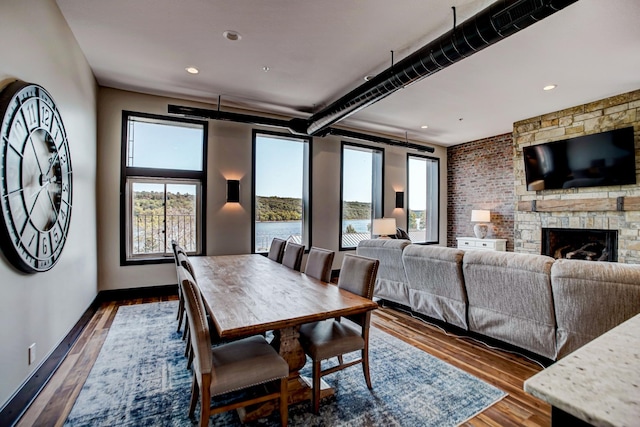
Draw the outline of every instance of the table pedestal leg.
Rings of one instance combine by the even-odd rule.
[[[288,405],[312,400],[312,379],[299,376],[299,370],[306,364],[306,357],[299,341],[299,332],[300,326],[294,326],[274,331],[274,339],[271,344],[288,363],[290,371],[288,383]],[[270,401],[262,404],[238,409],[238,413],[242,422],[253,421],[267,416],[279,408],[277,401]],[[322,380],[321,391],[321,399],[333,395],[335,390]]]

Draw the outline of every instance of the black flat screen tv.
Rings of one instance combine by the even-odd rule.
[[[633,126],[600,133],[577,137],[569,139],[525,147],[523,151],[525,167],[527,190],[532,191],[581,187],[591,187],[636,184],[636,166],[634,136]]]

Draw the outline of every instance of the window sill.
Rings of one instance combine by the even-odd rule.
[[[144,258],[128,259],[121,262],[121,266],[129,266],[144,265],[161,264],[170,263],[174,263],[173,257],[159,257],[157,258]]]

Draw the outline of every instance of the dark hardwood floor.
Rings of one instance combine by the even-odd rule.
[[[429,324],[395,308],[383,307],[375,312],[373,319],[374,326],[403,340],[507,392],[507,397],[463,425],[468,426],[549,426],[551,410],[549,405],[525,393],[522,386],[525,379],[540,371],[542,367],[522,356],[491,348],[470,338],[460,337]],[[119,306],[177,299],[173,296],[157,297],[103,303],[89,323],[54,376],[18,422],[16,426],[58,426],[63,424],[81,389],[101,348]]]

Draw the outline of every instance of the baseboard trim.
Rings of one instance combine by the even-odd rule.
[[[95,314],[102,303],[122,300],[177,295],[177,284],[148,287],[100,291],[87,309],[69,332],[60,343],[40,366],[14,394],[0,410],[0,426],[14,426],[38,395],[62,363],[82,332]]]
[[[147,287],[100,291],[95,299],[98,299],[100,303],[114,301],[118,301],[132,299],[141,299],[155,297],[178,295],[177,284],[173,284],[171,285],[163,285]]]
[[[61,342],[31,376],[4,406],[0,411],[0,425],[5,426],[13,426],[20,418],[47,383],[63,361],[78,338],[97,310],[100,304],[96,298]]]

